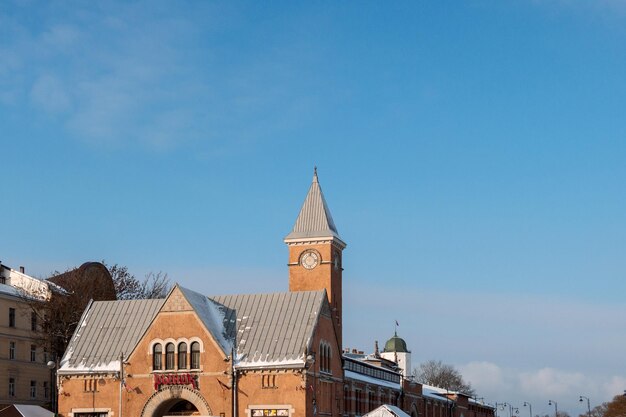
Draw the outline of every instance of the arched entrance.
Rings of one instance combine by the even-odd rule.
[[[201,396],[199,392],[190,388],[181,386],[170,386],[172,387],[163,388],[151,396],[143,407],[141,417],[189,416],[212,416],[211,410],[205,399]]]

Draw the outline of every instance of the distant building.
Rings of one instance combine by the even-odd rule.
[[[27,299],[49,300],[51,294],[49,285],[44,281],[26,275],[23,266],[16,270],[0,263],[0,404],[18,404],[43,405],[50,402],[51,396],[51,374],[46,364],[49,359],[48,351],[41,344],[38,319]]]
[[[59,374],[59,413],[66,417],[160,417],[178,415],[245,417],[361,416],[383,404],[392,405],[386,411],[399,409],[414,417],[493,417],[493,410],[460,394],[442,391],[416,383],[410,379],[410,353],[404,341],[396,335],[386,343],[384,351],[371,354],[343,349],[342,296],[343,251],[347,245],[340,237],[325,200],[316,174],[292,231],[283,239],[288,247],[289,291],[281,293],[214,296],[208,297],[176,285],[164,300],[95,301],[87,306],[61,363]]]

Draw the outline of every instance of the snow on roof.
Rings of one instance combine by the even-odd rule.
[[[27,417],[52,417],[53,413],[46,409],[40,406],[35,405],[13,404],[13,406],[22,416]]]
[[[9,285],[4,284],[0,284],[0,293],[8,295],[17,297],[21,297],[22,293],[17,289]]]
[[[122,351],[126,356],[130,354],[160,309],[163,304],[164,300],[160,299],[146,300],[99,301],[90,303],[86,309],[62,359],[60,365],[59,373],[75,374],[97,372],[117,372],[120,368],[119,356]]]
[[[456,394],[456,392],[424,384],[422,384],[422,392],[423,396],[445,402],[454,402],[444,396],[447,394]]]
[[[400,409],[399,407],[387,404],[384,404],[373,410],[368,413],[364,414],[364,417],[411,417],[407,413]]]
[[[324,290],[274,293],[219,296],[210,297],[219,304],[225,313],[225,325],[231,338],[236,338],[237,364],[238,368],[269,367],[303,367],[306,359],[305,354],[313,334],[319,315],[328,307]]]
[[[225,314],[214,301],[203,295],[183,287],[179,286],[182,293],[194,309],[205,326],[216,340],[225,354],[228,355],[232,352],[232,341],[227,338],[226,331],[224,324]]]
[[[364,382],[377,385],[399,390],[401,387],[400,383],[396,383],[389,381],[362,374],[349,370],[345,370],[345,378],[347,378]]]

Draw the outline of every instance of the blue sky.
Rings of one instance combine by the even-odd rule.
[[[509,0],[453,2],[245,2],[3,2],[0,6],[0,186],[2,190],[0,260],[13,267],[24,265],[35,277],[97,259],[128,266],[138,277],[150,271],[165,271],[175,281],[208,294],[286,290],[287,252],[281,239],[291,230],[317,164],[322,186],[341,235],[348,244],[344,258],[346,345],[367,350],[390,337],[396,318],[417,362],[436,358],[458,366],[487,400],[520,404],[530,400],[536,413],[550,413],[549,398],[574,415],[583,412],[577,395],[588,395],[596,404],[626,390],[626,370],[624,366],[626,269],[626,3],[620,0]]]

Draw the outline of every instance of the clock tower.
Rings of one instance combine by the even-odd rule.
[[[325,289],[326,291],[340,348],[342,339],[342,252],[346,245],[339,236],[318,181],[317,170],[315,169],[312,183],[291,233],[286,236],[284,240],[289,249],[289,291],[308,291]]]

